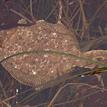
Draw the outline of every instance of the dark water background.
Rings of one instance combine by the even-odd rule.
[[[33,24],[38,20],[43,19],[51,23],[57,23],[57,21],[59,9],[57,0],[33,0],[33,13],[34,17],[32,18],[30,14],[31,13],[25,10],[29,9],[29,0],[0,0],[0,30],[5,29],[9,29],[18,26],[22,26],[17,23],[21,18],[21,17],[14,13],[9,10],[11,9],[15,10],[18,12],[22,14],[31,20],[32,20],[33,23],[29,23],[23,26],[28,26],[29,26]],[[34,107],[36,107],[35,105],[41,104],[47,102],[49,102],[53,97],[57,91],[59,89],[60,85],[39,92],[35,92],[33,88],[23,85],[19,83],[11,77],[5,69],[0,65],[0,93],[0,100],[6,99],[7,98],[16,94],[16,92],[15,92],[17,88],[19,89],[19,93],[16,97],[9,101],[9,102],[12,106],[13,107],[22,107],[23,104],[27,107],[26,105],[30,105]],[[89,38],[85,35],[81,40],[81,37],[77,36],[78,41],[79,40],[81,48],[84,52],[85,51],[93,49],[107,49],[107,3],[105,3],[97,14],[89,27]],[[54,107],[79,107],[81,106],[77,106],[82,104],[85,105],[81,107],[107,107],[107,92],[105,91],[101,92],[101,90],[99,93],[91,95],[92,96],[87,97],[82,100],[75,101],[75,102],[62,105],[58,105]],[[73,86],[68,86],[67,88],[63,90],[61,95],[57,98],[56,103],[73,100],[75,97],[78,92],[79,94],[78,96],[82,97],[90,93],[92,93],[97,90],[95,89],[90,89],[90,90],[86,87],[85,86],[81,87]],[[90,22],[92,18],[95,14],[96,12],[104,2],[106,0],[85,0],[84,9],[87,18],[89,22]],[[66,24],[68,17],[71,18],[71,15],[70,15],[77,4],[75,0],[63,0],[63,4],[65,9],[67,9],[66,1],[67,3],[67,1],[72,4],[68,6],[68,12],[67,16],[66,18],[63,14],[63,18],[62,22],[66,25]],[[71,81],[77,82],[88,83],[94,85],[101,85],[95,76],[87,76],[83,78],[79,77]],[[105,89],[107,86],[107,74],[105,73],[101,75],[104,81]],[[96,40],[96,44],[92,45],[88,47],[83,47],[90,43],[94,39],[92,38],[96,39],[103,40],[101,41]],[[77,15],[73,21],[73,27],[75,28],[78,18],[79,14],[77,14]],[[99,33],[99,25],[103,33],[103,35],[102,36],[100,31]],[[54,8],[56,5],[56,9],[50,15],[50,13]],[[82,22],[79,22],[81,23],[79,27],[81,30]],[[42,105],[38,107],[44,107],[47,105]],[[80,67],[77,71],[81,71]],[[5,94],[3,94],[3,90],[4,88]],[[16,102],[21,102],[17,104]],[[82,70],[83,72],[83,67]],[[26,90],[31,90],[29,91]]]

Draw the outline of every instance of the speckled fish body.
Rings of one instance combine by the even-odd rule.
[[[73,32],[71,32],[61,23],[54,24],[48,23],[44,21],[38,21],[37,24],[27,27],[20,27],[14,28],[6,32],[7,35],[3,43],[2,48],[1,54],[0,56],[1,60],[13,54],[25,51],[42,50],[46,51],[51,50],[57,52],[63,52],[73,54],[73,55],[90,57],[95,55],[95,51],[93,55],[92,53],[94,52],[90,52],[84,53],[80,52],[79,47],[78,49],[78,44],[74,36]],[[9,59],[3,62],[2,64],[8,71],[12,76],[20,82],[26,85],[28,85],[34,87],[38,86],[39,85],[44,84],[48,82],[54,80],[70,71],[68,70],[71,69],[75,66],[87,66],[87,61],[73,58],[74,57],[69,56],[45,53],[46,54],[40,54],[40,55],[29,53],[31,54],[25,54],[12,57]],[[107,54],[105,54],[104,57],[107,57]]]

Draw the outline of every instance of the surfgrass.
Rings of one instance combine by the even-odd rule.
[[[92,59],[88,57],[80,56],[75,55],[71,53],[61,51],[49,50],[34,50],[32,51],[25,51],[16,53],[8,56],[4,58],[0,61],[0,63],[2,63],[10,59],[11,58],[19,56],[33,54],[37,55],[41,55],[48,54],[53,55],[57,56],[55,55],[60,56],[64,56],[69,57],[80,60],[84,60],[90,63],[105,67],[107,67],[107,63],[106,62],[102,62],[95,60]]]

